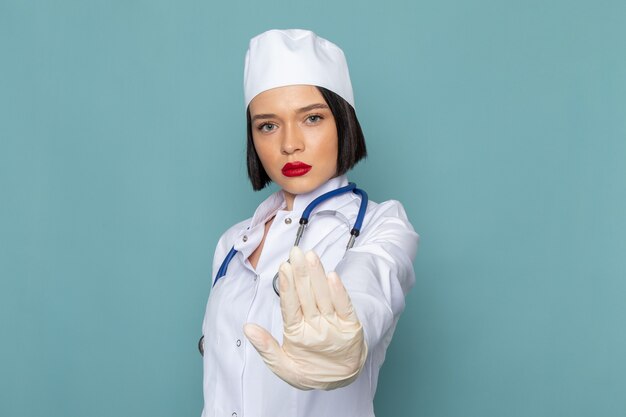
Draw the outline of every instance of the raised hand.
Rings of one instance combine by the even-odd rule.
[[[304,254],[297,246],[290,251],[290,263],[284,262],[279,269],[280,302],[283,320],[283,343],[281,347],[273,336],[265,329],[255,324],[247,323],[244,327],[244,333],[262,357],[267,366],[279,377],[294,387],[305,390],[312,389],[330,390],[347,385],[356,379],[365,362],[367,355],[367,346],[364,339],[363,328],[354,310],[349,297],[338,275],[332,271],[327,276],[317,255],[312,250]]]

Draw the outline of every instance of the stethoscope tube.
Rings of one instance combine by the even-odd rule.
[[[368,196],[365,191],[357,188],[355,183],[349,183],[348,185],[331,191],[320,196],[313,200],[305,209],[300,219],[295,241],[293,246],[298,246],[308,224],[311,214],[315,207],[324,201],[334,197],[351,191],[360,196],[361,200],[359,209],[356,220],[350,232],[350,238],[346,247],[346,251],[353,247],[356,239],[359,235],[365,215],[368,203]],[[228,266],[231,261],[237,253],[233,245],[228,253],[219,268],[215,279],[213,283],[214,287],[217,281],[226,275]],[[280,297],[278,285],[278,273],[275,274],[272,284],[275,292]],[[204,352],[204,334],[198,342],[198,349],[203,357]]]
[[[367,207],[368,201],[368,195],[364,190],[356,188],[356,184],[351,182],[349,184],[321,195],[312,201],[305,209],[299,221],[299,225],[294,243],[294,246],[299,246],[300,241],[308,224],[312,211],[321,203],[336,196],[352,191],[361,197],[361,201],[356,220],[350,234],[350,238],[346,247],[346,251],[353,247],[356,239],[359,236]],[[213,288],[220,278],[226,275],[229,264],[238,251],[233,246],[228,253],[219,268],[215,279],[213,283]],[[280,297],[278,286],[278,273],[275,274],[272,284],[275,292]]]
[[[299,246],[300,241],[306,227],[307,227],[310,215],[314,208],[322,202],[341,194],[351,191],[360,196],[361,198],[361,202],[355,223],[351,231],[351,236],[347,246],[346,251],[353,246],[356,238],[359,235],[368,202],[368,197],[366,192],[356,188],[356,183],[349,183],[348,185],[329,192],[322,195],[313,200],[305,209],[299,222],[299,226],[294,244],[295,247]],[[273,278],[272,285],[277,296],[280,296],[279,286],[278,285],[279,273],[277,272]]]

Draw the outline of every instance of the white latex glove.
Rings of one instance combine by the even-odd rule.
[[[367,356],[367,346],[365,342],[362,325],[358,319],[348,295],[338,276],[334,271],[326,275],[317,255],[310,250],[305,256],[297,246],[290,251],[290,263],[284,262],[279,269],[279,281],[280,299],[283,322],[283,346],[279,345],[275,338],[265,329],[255,324],[247,323],[244,327],[244,333],[262,357],[267,366],[279,377],[291,385],[302,390],[315,389],[329,390],[348,385],[356,379],[364,364]]]

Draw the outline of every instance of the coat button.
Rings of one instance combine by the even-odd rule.
[[[247,242],[248,238],[247,235],[244,235],[242,238],[243,242]]]
[[[287,217],[287,219],[286,217],[284,221],[286,225],[287,223],[288,225],[292,223],[292,222],[291,218]]]
[[[241,346],[241,341],[242,340],[238,339],[236,341],[236,346],[239,347]]]

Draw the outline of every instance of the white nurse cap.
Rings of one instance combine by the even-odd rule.
[[[308,30],[296,29],[288,30],[269,30],[251,39],[245,59],[244,80],[244,94],[246,108],[255,96],[264,91],[281,86],[306,84],[320,86],[332,91],[340,96],[354,107],[354,98],[347,63],[343,52],[338,46]]]

